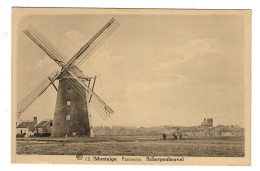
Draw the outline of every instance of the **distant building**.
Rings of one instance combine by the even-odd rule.
[[[228,136],[226,137],[234,136],[231,132],[223,132],[222,131],[221,136]]]
[[[51,120],[48,120],[40,122],[37,126],[36,124],[36,133],[41,133],[39,134],[46,133],[51,133],[53,124],[53,121]]]
[[[34,134],[35,129],[36,124],[37,126],[37,116],[36,118],[35,116],[33,121],[25,121],[20,123],[16,128],[16,133],[19,134],[24,134],[24,133],[28,135],[32,134],[33,132]]]
[[[201,126],[206,127],[212,127],[213,125],[213,118],[204,118],[204,120],[201,125]]]

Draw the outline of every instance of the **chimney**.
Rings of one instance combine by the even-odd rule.
[[[38,123],[37,122],[37,117],[33,117],[34,122]]]

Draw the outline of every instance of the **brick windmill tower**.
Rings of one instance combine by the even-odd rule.
[[[114,112],[99,96],[94,93],[94,89],[96,77],[86,77],[79,68],[79,67],[114,31],[119,25],[117,21],[113,18],[97,33],[69,60],[56,48],[35,28],[30,26],[23,32],[34,42],[53,60],[61,67],[61,71],[55,71],[52,73],[23,100],[17,105],[17,118],[52,84],[57,91],[57,95],[53,126],[52,132],[52,136],[57,137],[61,137],[75,135],[92,137],[91,125],[90,121],[91,119],[89,111],[89,107],[92,106],[99,115],[104,119],[110,117]],[[57,79],[59,83],[58,89],[54,83]]]

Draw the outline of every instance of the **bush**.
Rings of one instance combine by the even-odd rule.
[[[34,133],[33,137],[50,137],[51,135],[51,133]]]
[[[17,135],[16,133],[16,138],[24,138],[26,134],[27,133],[20,134],[19,132]]]

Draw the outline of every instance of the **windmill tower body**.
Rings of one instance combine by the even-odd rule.
[[[85,136],[90,137],[90,125],[89,120],[88,105],[85,100],[82,96],[86,97],[86,93],[83,87],[78,86],[85,94],[80,94],[73,88],[71,84],[69,84],[68,79],[73,80],[69,75],[63,74],[59,80],[59,84],[55,110],[54,116],[54,120],[52,132],[52,136],[57,137],[72,136],[70,135]],[[81,71],[77,68],[74,67],[69,71],[80,77],[85,77]]]

